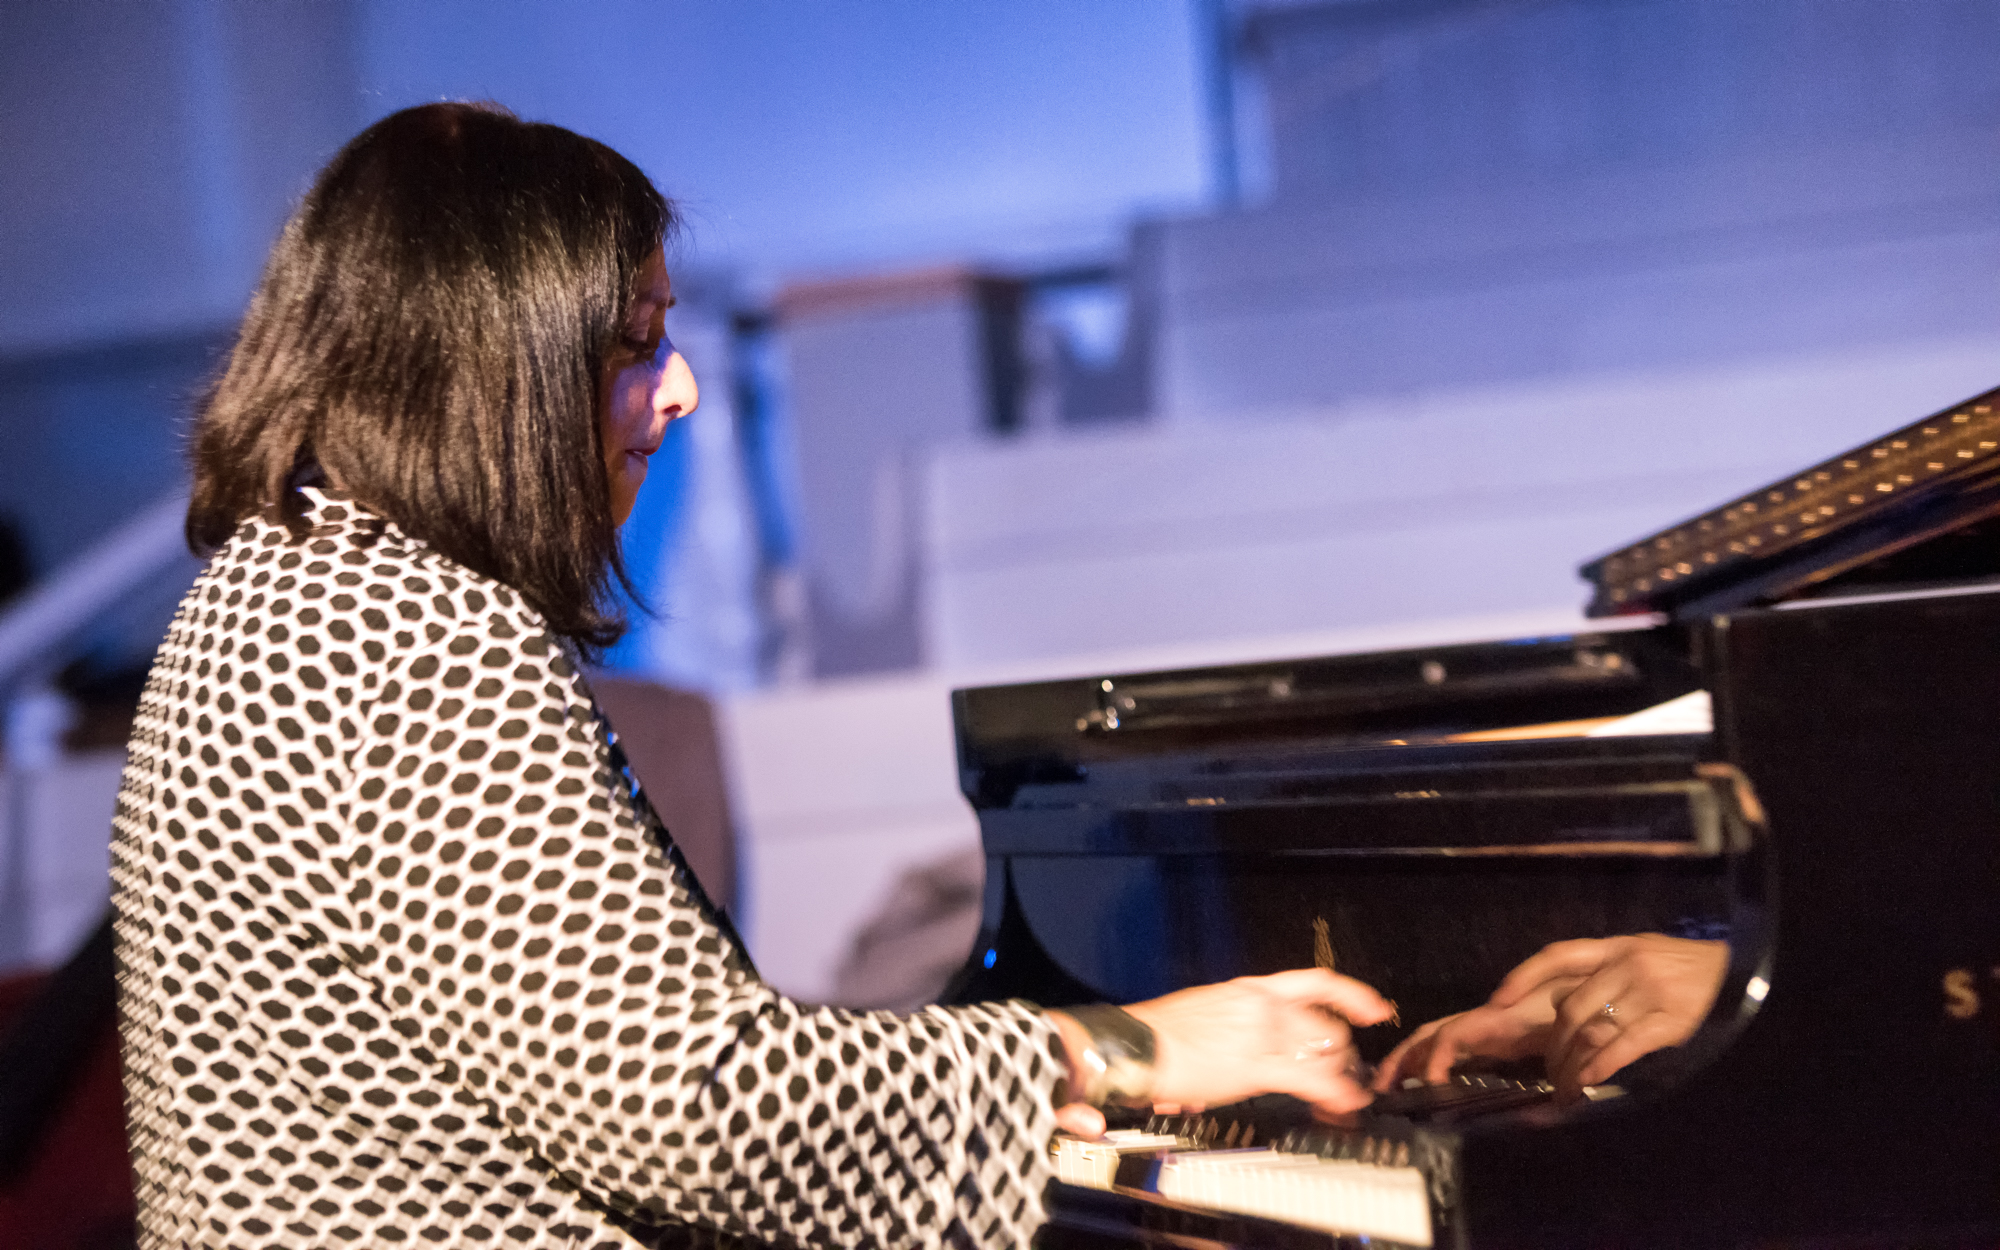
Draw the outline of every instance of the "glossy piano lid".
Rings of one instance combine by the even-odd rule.
[[[1193,752],[1246,756],[1397,743],[1475,742],[1576,735],[1686,694],[1702,685],[1680,632],[1656,627],[1356,655],[1315,657],[1146,673],[1125,673],[959,690],[953,696],[962,788],[978,807],[1003,804],[1021,784],[1070,779],[1101,762]]]

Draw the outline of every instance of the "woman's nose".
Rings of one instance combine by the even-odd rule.
[[[699,389],[691,370],[679,351],[673,351],[667,361],[653,395],[653,405],[655,413],[668,421],[691,414],[697,408],[699,401]]]

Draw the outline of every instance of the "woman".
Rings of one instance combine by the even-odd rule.
[[[672,211],[637,168],[600,144],[477,105],[437,104],[394,114],[360,135],[327,166],[285,229],[195,431],[190,543],[212,556],[162,644],[130,748],[114,843],[130,1129],[146,1245],[443,1243],[1011,1245],[1039,1223],[1047,1140],[1058,1122],[1089,1131],[1105,1099],[1217,1102],[1273,1089],[1338,1111],[1367,1098],[1345,1073],[1349,1021],[1383,1019],[1388,1005],[1362,985],[1312,970],[1197,989],[1132,1007],[1046,1012],[1021,1002],[894,1015],[805,1007],[763,985],[619,766],[578,664],[619,632],[606,592],[622,578],[615,538],[667,423],[697,406],[697,386],[662,331],[672,294],[661,251]]]

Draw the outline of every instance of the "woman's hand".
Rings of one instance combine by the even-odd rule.
[[[1124,1008],[1154,1031],[1156,1048],[1152,1098],[1156,1104],[1194,1108],[1231,1102],[1266,1093],[1292,1094],[1325,1113],[1348,1112],[1368,1103],[1371,1096],[1354,1078],[1359,1066],[1348,1026],[1377,1024],[1393,1015],[1392,1005],[1364,983],[1318,969],[1302,969],[1189,989]],[[1084,1103],[1072,1103],[1058,1110],[1059,1126],[1084,1137],[1100,1135],[1105,1127],[1102,1114]],[[1068,1047],[1073,1072],[1089,1040],[1082,1028],[1062,1012],[1050,1012]]]
[[[1720,987],[1728,962],[1728,943],[1674,938],[1656,933],[1553,943],[1511,971],[1489,1000],[1489,1007],[1508,1008],[1538,996],[1550,982],[1569,981],[1572,987],[1555,995],[1557,1017],[1543,1051],[1548,1075],[1561,1094],[1573,1097],[1583,1086],[1601,1083],[1621,1068],[1648,1053],[1687,1041],[1706,1017]]]
[[[1581,978],[1559,978],[1537,985],[1509,1006],[1497,1006],[1493,1003],[1426,1023],[1405,1039],[1378,1067],[1372,1087],[1380,1093],[1395,1089],[1403,1080],[1414,1078],[1433,1084],[1445,1081],[1459,1064],[1476,1059],[1508,1062],[1544,1053],[1558,1019],[1557,1002],[1561,994],[1581,983]]]

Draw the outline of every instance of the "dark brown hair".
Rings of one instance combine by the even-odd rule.
[[[610,596],[615,585],[626,585],[595,413],[603,362],[618,340],[641,268],[674,225],[673,208],[634,165],[606,146],[556,126],[523,122],[495,106],[441,102],[393,113],[358,135],[322,170],[271,252],[226,367],[199,406],[192,447],[194,487],[186,534],[197,554],[212,553],[253,513],[279,518],[302,538],[307,524],[299,483],[322,471],[346,492],[458,563],[514,588],[559,632],[592,652],[616,639],[625,625]]]

